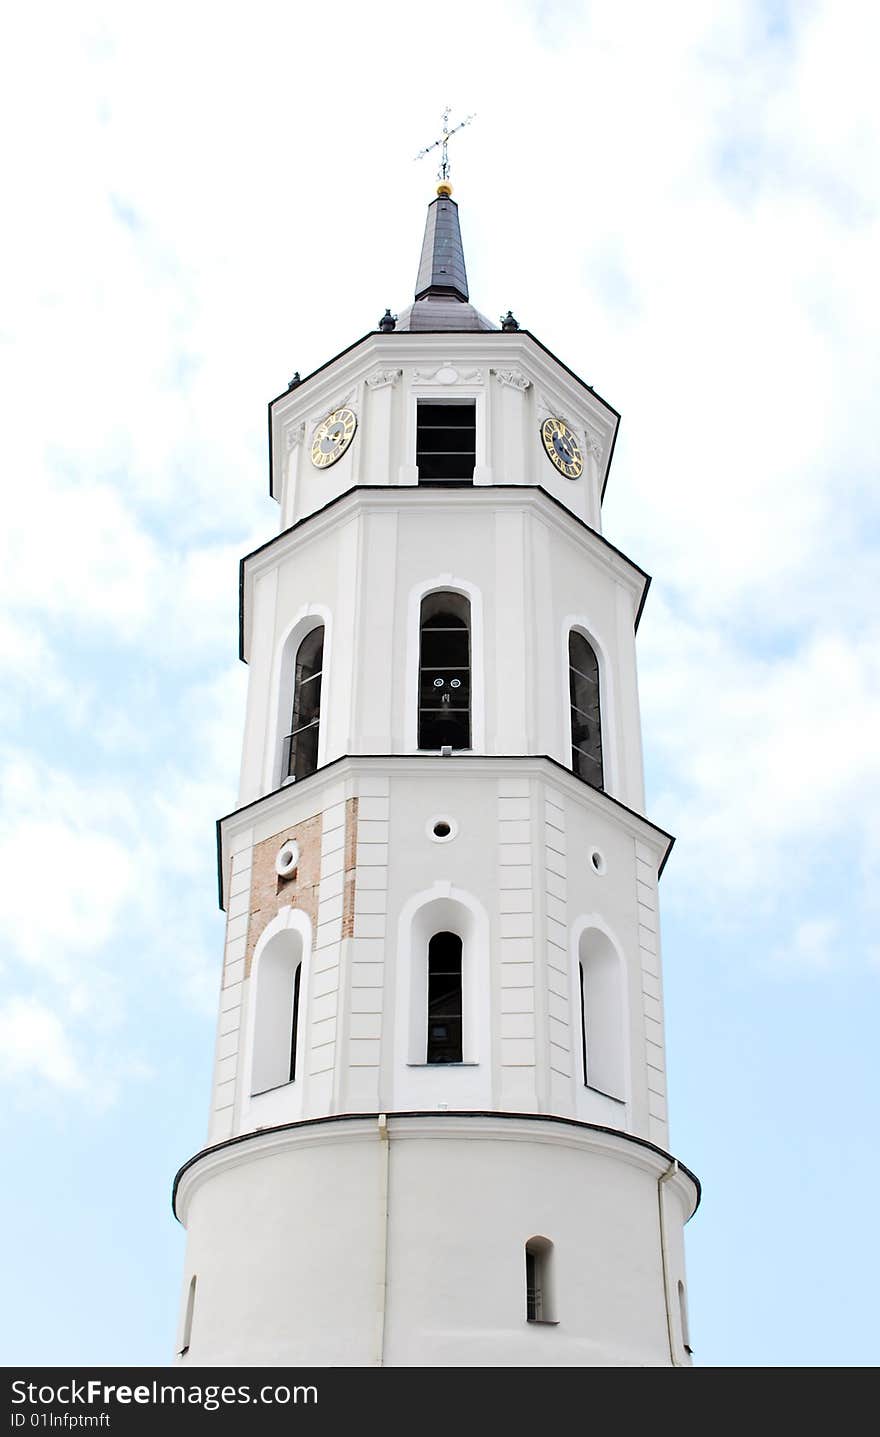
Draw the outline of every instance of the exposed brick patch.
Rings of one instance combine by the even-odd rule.
[[[320,813],[285,829],[254,846],[248,930],[245,960],[245,977],[249,977],[254,949],[261,933],[282,907],[292,906],[305,912],[316,928],[321,859],[322,817]],[[299,844],[300,858],[295,875],[280,884],[275,869],[275,859],[280,848],[291,838]]]
[[[342,937],[354,937],[354,923],[357,846],[358,798],[354,797],[346,801],[345,828],[345,844]]]

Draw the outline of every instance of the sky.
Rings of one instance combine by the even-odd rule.
[[[450,146],[473,303],[494,320],[508,309],[623,414],[605,505],[604,534],[654,577],[638,637],[648,816],[679,839],[660,883],[673,1151],[703,1179],[704,1203],[686,1231],[694,1360],[705,1366],[857,1366],[877,1363],[877,999],[880,982],[880,622],[877,615],[878,54],[880,13],[868,0],[543,2],[399,4],[50,3],[6,10],[0,26],[0,108],[5,144],[0,311],[3,522],[0,528],[0,1129],[5,1275],[0,1350],[7,1365],[165,1364],[173,1352],[184,1247],[168,1201],[174,1171],[204,1143],[224,923],[217,907],[214,819],[235,807],[247,670],[237,660],[237,560],[276,532],[279,513],[267,493],[266,401],[411,300],[434,165],[413,156],[437,135],[443,106],[477,118]]]

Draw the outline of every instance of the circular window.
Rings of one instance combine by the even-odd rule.
[[[604,875],[606,871],[606,863],[604,857],[600,851],[594,848],[590,854],[590,862],[592,867],[597,874]]]
[[[289,878],[294,874],[297,868],[300,856],[298,843],[289,839],[281,848],[276,856],[275,865],[276,873],[283,878]]]
[[[458,825],[454,819],[447,815],[436,815],[427,822],[426,829],[427,834],[434,842],[448,842],[455,838],[458,832]]]

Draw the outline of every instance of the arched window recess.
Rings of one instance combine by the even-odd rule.
[[[456,592],[431,592],[422,599],[420,614],[418,748],[430,750],[464,750],[471,748],[471,659],[470,604],[467,598]]]
[[[261,955],[255,971],[255,1007],[251,1093],[255,1096],[294,1081],[297,1077],[297,1054],[300,1024],[302,969],[302,939],[298,933],[285,931],[274,935]]]
[[[569,674],[572,771],[580,778],[598,790],[604,789],[598,659],[590,643],[580,631],[572,629],[569,635]]]
[[[580,935],[577,948],[577,980],[579,985],[583,1079],[584,1085],[620,1102],[626,1101],[626,1050],[624,1012],[623,971],[619,956],[608,936],[596,928],[585,928]]]
[[[283,762],[282,773],[284,781],[303,778],[314,772],[318,766],[318,758],[324,638],[324,626],[320,625],[309,631],[300,643],[295,656],[291,730],[283,740]]]
[[[525,1246],[526,1308],[526,1321],[532,1323],[556,1323],[553,1286],[553,1243],[545,1237],[536,1236],[529,1239]]]

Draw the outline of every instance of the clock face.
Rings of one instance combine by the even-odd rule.
[[[317,468],[326,468],[338,461],[349,447],[353,439],[357,425],[357,418],[350,408],[340,408],[329,414],[321,423],[316,430],[311,449],[311,461]]]
[[[577,439],[562,419],[551,417],[544,421],[541,428],[541,436],[545,451],[557,470],[570,479],[577,479],[582,475],[584,467],[583,459]]]

